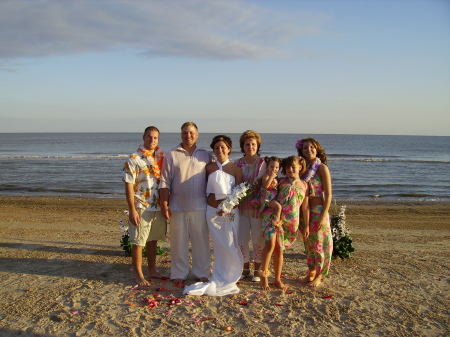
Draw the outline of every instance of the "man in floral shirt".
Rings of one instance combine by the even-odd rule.
[[[156,269],[156,258],[157,240],[164,240],[166,235],[166,220],[161,214],[158,190],[161,169],[164,157],[164,153],[160,151],[158,144],[159,140],[159,131],[155,126],[150,126],[145,129],[143,137],[143,145],[140,145],[136,153],[132,154],[124,165],[123,174],[123,180],[125,183],[126,197],[129,211],[129,234],[132,245],[132,258],[133,264],[136,274],[136,281],[138,285],[145,286],[149,285],[142,272],[142,251],[144,244],[146,248],[149,278],[162,278],[161,274]]]

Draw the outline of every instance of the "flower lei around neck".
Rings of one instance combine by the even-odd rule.
[[[158,179],[160,178],[161,170],[163,162],[164,157],[164,153],[161,151],[159,146],[156,147],[154,151],[151,151],[147,149],[142,145],[140,145],[137,151],[141,153],[146,157],[150,164],[150,174],[154,175],[154,177]]]
[[[309,182],[311,179],[317,172],[321,164],[321,160],[318,158],[316,158],[313,162],[307,165],[307,170],[308,170],[306,174],[302,176],[302,180],[306,181],[304,182]]]

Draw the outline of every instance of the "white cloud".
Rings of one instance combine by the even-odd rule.
[[[254,59],[284,55],[283,45],[317,30],[323,21],[320,16],[316,17],[300,12],[284,13],[261,7],[256,4],[242,1],[215,1],[211,0],[185,1],[165,0],[143,1],[4,1],[0,2],[0,59],[8,60],[20,58],[39,57],[114,50],[123,48],[134,50],[145,57],[164,56],[223,59]]]

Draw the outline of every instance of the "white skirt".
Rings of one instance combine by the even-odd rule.
[[[229,216],[218,216],[216,208],[207,206],[206,214],[206,218],[213,245],[214,253],[214,263],[212,276],[209,282],[198,282],[184,288],[183,294],[201,296],[201,295],[220,296],[239,293],[239,289],[236,284],[238,282],[243,270],[243,257],[239,246],[237,237],[238,233],[239,215],[236,211],[232,222]]]

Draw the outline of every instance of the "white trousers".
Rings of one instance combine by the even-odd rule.
[[[213,273],[210,281],[205,283],[198,282],[185,287],[183,294],[196,295],[222,296],[239,293],[239,289],[236,284],[241,276],[243,267],[243,260],[241,252],[237,242],[239,217],[238,211],[236,212],[234,220],[232,222],[228,216],[218,216],[216,208],[207,206],[206,216],[214,250],[214,262]]]
[[[244,259],[244,263],[248,263],[250,260],[250,252],[249,248],[250,240],[250,233],[251,235],[253,250],[253,258],[256,263],[260,263],[261,261],[262,250],[263,250],[265,244],[265,240],[262,236],[262,220],[241,215],[239,222],[239,245]]]
[[[189,240],[191,241],[192,259],[192,272],[196,278],[200,278],[204,277],[209,278],[210,274],[211,262],[208,227],[207,225],[205,211],[189,211],[185,212],[177,211],[172,211],[172,215],[170,221],[171,262],[171,279],[186,279],[189,273]]]

